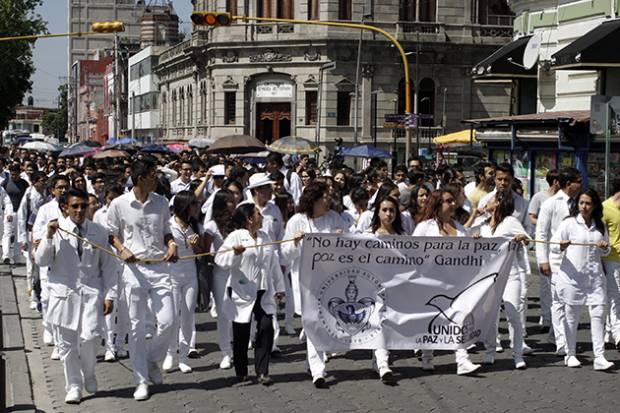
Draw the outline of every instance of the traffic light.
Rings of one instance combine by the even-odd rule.
[[[230,26],[233,20],[231,13],[225,12],[194,12],[191,16],[191,20],[195,25],[218,26]]]
[[[93,22],[91,26],[91,31],[98,33],[111,33],[124,32],[125,30],[124,23],[120,21],[108,21],[104,22]]]

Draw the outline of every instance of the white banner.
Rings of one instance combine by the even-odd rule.
[[[494,331],[499,307],[516,246],[505,238],[490,238],[379,236],[368,234],[337,235],[333,234],[306,234],[303,241],[300,275],[302,300],[303,328],[318,350],[375,349],[451,349],[464,348],[491,335],[494,341]]]

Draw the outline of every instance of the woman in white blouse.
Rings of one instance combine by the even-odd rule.
[[[268,386],[273,383],[268,374],[269,361],[274,337],[273,316],[276,312],[276,294],[281,299],[284,295],[283,277],[274,247],[263,245],[271,242],[269,236],[261,230],[263,218],[255,204],[246,203],[237,207],[232,220],[238,229],[229,234],[215,256],[215,263],[222,268],[230,271],[223,307],[220,312],[224,312],[233,323],[233,362],[237,379],[242,382],[248,379],[248,358],[247,354],[250,335],[252,315],[256,323],[256,331],[254,352],[255,368],[259,383]]]
[[[235,210],[236,203],[234,194],[227,189],[221,189],[214,196],[212,217],[205,225],[205,235],[208,251],[215,252],[219,250],[223,243],[225,238],[234,230],[232,223],[232,216]],[[232,324],[226,313],[222,311],[229,271],[214,263],[213,267],[212,290],[215,306],[218,310],[217,319],[218,342],[222,358],[219,367],[222,369],[228,369],[232,367]]]
[[[421,236],[436,237],[440,236],[453,237],[462,237],[468,235],[466,228],[453,218],[457,205],[456,195],[449,191],[444,189],[440,189],[432,192],[430,197],[425,207],[424,220],[419,223],[415,228],[412,236]],[[460,349],[455,351],[458,375],[463,375],[472,373],[481,367],[479,364],[475,364],[470,361],[469,356],[466,349]],[[434,371],[432,350],[422,350],[422,362],[421,366],[424,371]]]
[[[295,312],[303,316],[301,310],[300,275],[299,273],[301,257],[301,245],[304,233],[322,233],[347,232],[348,226],[337,212],[330,209],[329,186],[324,182],[316,181],[305,188],[299,202],[298,212],[287,223],[284,239],[295,239],[295,242],[286,242],[281,245],[281,254],[290,267],[292,284],[294,296]],[[307,337],[307,358],[314,385],[319,388],[326,387],[325,376],[325,353],[316,349],[310,339]]]
[[[171,343],[162,366],[164,371],[170,371],[173,367],[175,355],[178,349],[178,365],[180,372],[189,373],[193,370],[188,363],[190,352],[196,353],[195,346],[195,319],[194,314],[198,289],[197,266],[195,259],[177,260],[170,264],[170,269],[173,297],[175,308],[175,339]],[[194,194],[189,191],[181,191],[175,195],[173,206],[173,215],[170,219],[170,226],[172,234],[177,245],[177,253],[179,257],[187,256],[203,252],[203,238],[199,235],[203,232],[196,219],[200,211],[200,204]]]
[[[564,364],[569,367],[578,367],[582,364],[576,357],[576,337],[582,306],[588,306],[591,323],[591,335],[594,357],[593,370],[606,370],[613,367],[613,363],[606,360],[604,353],[604,331],[606,308],[606,279],[601,258],[610,252],[608,234],[602,221],[603,211],[601,201],[596,191],[587,188],[578,195],[576,204],[571,209],[569,217],[562,221],[553,236],[552,241],[551,249],[563,253],[559,271],[554,276],[555,287],[560,300],[565,305],[565,317],[564,322],[567,346],[567,353]]]
[[[514,364],[516,369],[526,369],[526,364],[523,358],[524,341],[520,313],[524,310],[521,301],[521,274],[527,270],[526,256],[523,251],[523,246],[519,245],[509,273],[507,283],[502,297],[509,326],[512,343]],[[492,237],[513,238],[518,242],[524,242],[528,237],[526,231],[518,219],[512,216],[514,209],[514,203],[511,190],[499,190],[485,207],[485,211],[491,216],[479,226],[472,229],[472,233],[478,233],[482,237]],[[496,337],[497,328],[489,330],[491,335],[485,339],[486,352],[484,358],[484,364],[494,364],[496,349]]]

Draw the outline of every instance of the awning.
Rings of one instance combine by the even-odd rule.
[[[475,79],[502,79],[525,78],[537,78],[537,70],[536,66],[528,70],[522,65],[524,52],[527,44],[532,36],[526,36],[513,41],[501,47],[491,55],[472,68],[472,77]]]
[[[618,53],[618,45],[620,42],[620,19],[615,19],[604,22],[551,56],[553,69],[594,70],[607,67],[620,67],[620,53]]]
[[[440,136],[433,138],[433,142],[437,145],[457,145],[470,144],[471,134],[472,133],[470,129],[460,131]],[[473,142],[476,142],[475,135],[475,129],[473,132]]]

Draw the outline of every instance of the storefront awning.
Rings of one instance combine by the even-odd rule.
[[[620,19],[613,19],[605,22],[590,31],[559,51],[552,55],[552,68],[557,69],[586,70],[595,70],[608,67],[620,67],[620,53],[618,53],[618,45],[620,42]]]
[[[528,70],[522,64],[524,51],[531,36],[526,36],[513,41],[503,46],[491,55],[472,68],[472,77],[475,79],[502,79],[525,78],[537,78],[537,71],[536,66]]]

